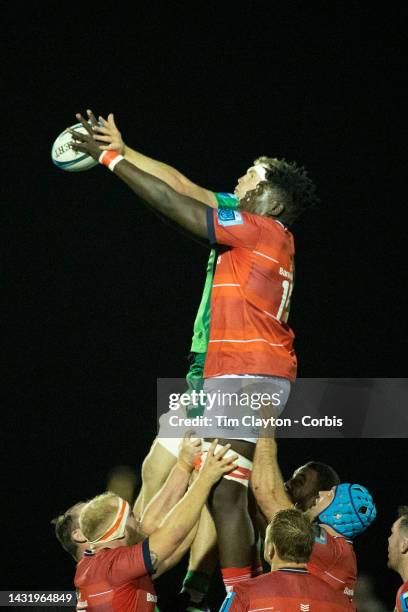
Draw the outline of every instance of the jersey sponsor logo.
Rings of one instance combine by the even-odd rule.
[[[150,593],[147,593],[147,602],[150,602],[157,603],[157,596],[154,595]]]
[[[354,590],[347,587],[345,587],[344,591],[343,591],[345,595],[349,597],[353,597],[354,595]]]
[[[301,603],[299,608],[301,612],[309,612],[310,610],[310,605],[308,604],[303,604]]]
[[[222,226],[230,226],[243,224],[243,219],[242,215],[237,210],[221,208],[217,210],[218,223]]]
[[[292,280],[293,276],[291,272],[288,271],[281,267],[279,269],[279,274],[284,277],[289,279]]]

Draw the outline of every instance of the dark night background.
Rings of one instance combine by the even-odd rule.
[[[4,357],[2,432],[3,462],[3,556],[2,589],[70,589],[75,566],[54,539],[49,520],[76,501],[103,491],[108,470],[118,464],[132,465],[137,472],[155,434],[156,377],[184,377],[193,322],[205,274],[206,250],[159,222],[125,186],[102,167],[76,174],[60,171],[50,163],[52,141],[67,126],[76,122],[75,113],[90,108],[103,115],[113,111],[126,142],[148,155],[170,163],[198,183],[215,190],[232,191],[238,178],[260,153],[296,160],[305,165],[318,187],[322,206],[306,215],[293,228],[297,250],[297,278],[291,314],[301,377],[404,377],[403,286],[406,191],[404,65],[402,46],[406,29],[405,15],[390,4],[381,10],[350,3],[322,4],[246,2],[240,3],[135,2],[132,15],[114,3],[94,11],[75,4],[56,15],[54,5],[8,5],[3,12],[5,88],[2,227],[5,262],[1,280],[5,288]],[[361,482],[371,489],[380,509],[377,522],[356,544],[360,570],[374,575],[377,593],[391,609],[400,578],[386,568],[388,532],[398,504],[408,503],[406,479],[407,440],[310,440],[282,440],[279,454],[284,475],[312,457],[331,463],[346,481]]]

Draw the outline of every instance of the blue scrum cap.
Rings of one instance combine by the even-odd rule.
[[[375,505],[371,495],[364,486],[357,484],[344,483],[337,486],[334,498],[330,505],[318,515],[319,522],[327,525],[346,537],[352,538],[362,533],[374,520],[377,513]]]

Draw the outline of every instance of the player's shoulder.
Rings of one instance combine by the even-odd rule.
[[[107,547],[100,550],[94,557],[100,562],[106,559],[111,559],[120,556],[128,551],[131,547],[123,546],[112,548]],[[92,553],[88,556],[92,557]]]
[[[273,217],[264,215],[260,215],[243,211],[242,213],[245,220],[254,224],[264,227],[267,232],[272,232],[275,234],[280,234],[283,238],[291,236],[291,232],[290,232],[288,227],[278,220]]]
[[[83,586],[84,582],[87,582],[90,576],[97,572],[99,573],[101,570],[101,562],[102,558],[99,553],[97,562],[96,560],[96,554],[92,551],[86,550],[81,558],[77,563],[74,581],[76,587],[80,587]]]
[[[107,563],[111,563],[114,559],[134,554],[135,550],[138,550],[141,546],[141,544],[135,544],[131,546],[121,546],[113,548],[106,547],[100,550],[96,553],[87,549],[77,566],[78,567],[83,567],[91,565],[96,565],[101,566]]]
[[[121,547],[117,548],[103,548],[97,552],[90,550],[85,550],[81,559],[77,565],[77,569],[83,569],[91,567],[100,567],[111,561],[114,557],[118,556],[120,550],[126,547]]]
[[[324,599],[327,598],[335,604],[342,606],[345,605],[347,610],[349,601],[349,600],[342,590],[333,587],[320,576],[308,572],[307,577],[307,586],[309,593],[315,597]]]
[[[273,231],[281,237],[283,241],[293,242],[293,235],[290,230],[288,226],[284,224],[280,221],[271,217],[262,217],[268,221],[268,226],[267,224],[268,229],[273,229]]]
[[[215,212],[217,220],[219,226],[223,226],[226,227],[236,225],[243,225],[244,221],[244,217],[242,212],[232,208],[219,207]]]
[[[311,584],[312,589],[322,581],[318,578],[315,584],[315,577],[311,575],[307,569],[303,568],[290,568],[282,568],[276,571],[272,571],[257,577],[241,583],[237,588],[237,593],[244,593],[251,598],[255,597],[270,596],[285,597],[289,592],[297,595],[303,592],[307,584]]]
[[[236,590],[237,588],[240,592],[245,591],[262,591],[265,589],[269,590],[279,583],[290,581],[291,579],[285,572],[281,571],[270,571],[253,578],[243,581],[233,589]],[[307,573],[306,571],[302,571],[302,573]]]
[[[238,594],[247,593],[254,590],[261,589],[266,583],[270,582],[273,572],[267,572],[256,577],[245,580],[235,585],[233,590]]]
[[[143,541],[130,545],[126,545],[120,546],[116,548],[110,548],[104,549],[105,553],[104,560],[109,563],[113,561],[120,560],[131,560],[135,558],[135,555],[141,559],[146,557],[146,555],[150,557],[148,542],[150,541],[146,537]]]

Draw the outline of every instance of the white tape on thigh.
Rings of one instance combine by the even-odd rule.
[[[160,437],[160,431],[158,436],[156,439],[157,443],[163,447],[171,453],[174,457],[178,458],[181,444],[184,438],[174,438]],[[191,435],[190,440],[193,442],[201,439],[196,437],[192,436]]]
[[[158,437],[157,439],[157,443],[159,444],[171,453],[174,457],[178,458],[179,451],[179,447],[182,440],[182,438],[162,438]]]
[[[223,478],[237,482],[248,488],[249,481],[252,471],[252,462],[232,449],[229,449],[223,457],[229,457],[237,453],[238,457],[233,463],[238,466],[235,470],[223,476]],[[200,470],[201,470],[208,454],[208,450],[211,445],[209,442],[203,442],[203,452],[201,458],[201,463]],[[216,445],[215,454],[223,447],[220,445]]]

